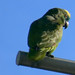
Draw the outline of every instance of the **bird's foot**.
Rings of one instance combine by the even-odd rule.
[[[54,55],[48,55],[48,57],[54,58]]]
[[[46,56],[53,58],[54,58],[54,55],[51,55],[49,51],[48,53],[47,51]]]
[[[48,54],[45,55],[52,58],[54,58],[54,55],[48,55],[50,54],[46,55]]]

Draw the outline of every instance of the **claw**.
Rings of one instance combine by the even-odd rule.
[[[54,55],[49,55],[48,57],[54,58]]]
[[[54,55],[50,55],[50,52],[48,52],[47,51],[46,56],[53,58],[54,58]]]

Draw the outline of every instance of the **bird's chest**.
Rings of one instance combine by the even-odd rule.
[[[41,45],[44,46],[49,46],[49,47],[57,43],[59,43],[62,37],[62,28],[59,29],[51,31],[47,30],[48,31],[43,31],[42,35],[41,36],[41,40],[39,44],[41,47]]]
[[[49,42],[54,43],[59,43],[62,37],[62,27],[61,29],[55,30],[46,34],[49,35],[49,40],[52,40]]]

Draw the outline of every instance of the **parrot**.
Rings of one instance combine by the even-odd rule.
[[[46,56],[54,58],[54,55],[51,54],[54,52],[62,38],[63,32],[63,27],[66,29],[67,28],[69,24],[69,20],[71,16],[69,12],[67,10],[59,8],[53,8],[49,10],[48,10],[42,17],[38,19],[33,22],[32,23],[29,30],[28,37],[28,43],[29,49],[28,58],[32,60],[37,61],[41,60]]]

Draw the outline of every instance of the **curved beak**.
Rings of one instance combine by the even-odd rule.
[[[69,26],[69,23],[70,22],[66,21],[64,26],[62,26],[66,28],[65,29]]]

